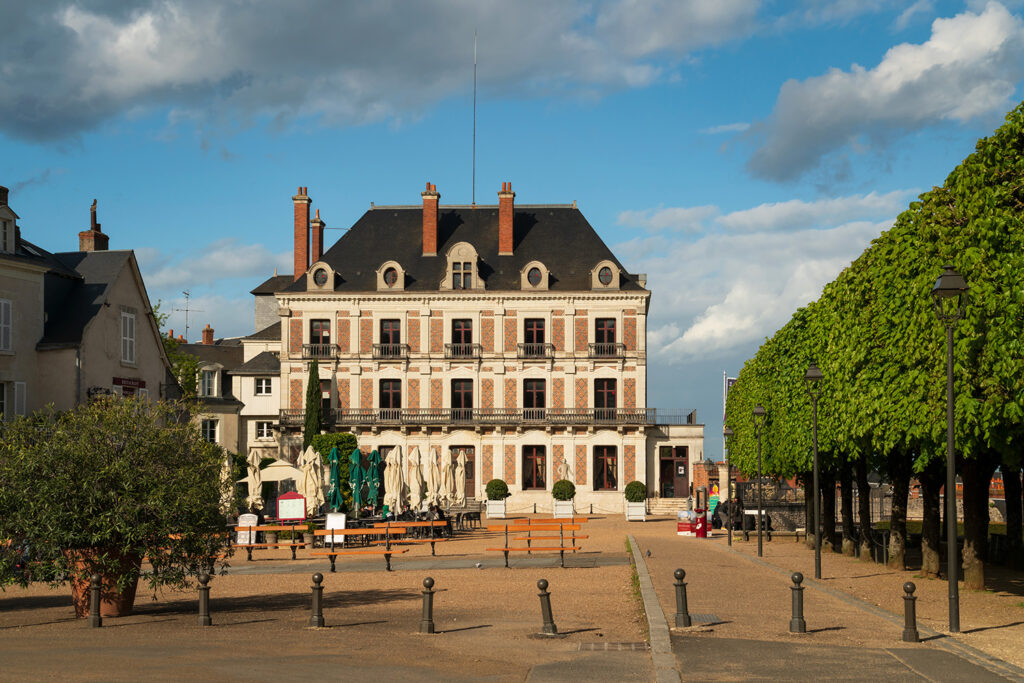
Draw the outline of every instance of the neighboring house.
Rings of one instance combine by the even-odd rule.
[[[251,448],[259,449],[265,457],[277,458],[280,453],[279,441],[280,383],[280,322],[276,321],[252,335],[241,339],[242,352],[244,362],[229,373],[233,376],[237,395],[244,405],[241,411],[240,431],[246,453]]]
[[[90,229],[79,233],[79,252],[50,253],[22,238],[17,216],[8,205],[8,189],[0,187],[0,412],[4,417],[31,412],[49,404],[60,410],[70,408],[91,397],[104,394],[134,395],[162,398],[170,368],[134,252],[128,250],[108,251],[108,238],[96,220],[96,201],[92,205]]]
[[[311,200],[304,187],[293,197],[295,277],[275,276],[255,289],[257,323],[268,323],[273,312],[280,318],[278,356],[280,385],[272,387],[278,400],[282,455],[293,461],[300,451],[308,362],[317,360],[327,428],[355,432],[361,446],[386,452],[393,447],[466,451],[469,458],[467,495],[480,498],[489,478],[502,478],[510,485],[512,509],[527,509],[533,503],[550,506],[552,482],[565,475],[577,485],[576,508],[606,512],[622,510],[624,485],[634,479],[647,483],[649,495],[684,499],[689,493],[693,464],[703,458],[703,427],[691,416],[666,415],[646,406],[647,317],[650,295],[644,275],[628,273],[574,205],[515,205],[510,183],[504,183],[495,206],[440,206],[437,188],[428,184],[420,205],[372,207],[325,253],[323,220],[310,217]]]
[[[197,358],[197,399],[201,408],[192,420],[199,426],[204,439],[234,453],[245,453],[244,433],[241,428],[241,413],[244,406],[237,396],[237,381],[232,378],[232,372],[243,363],[243,346],[238,338],[214,339],[214,330],[208,324],[202,331],[202,343],[181,343],[177,350]]]

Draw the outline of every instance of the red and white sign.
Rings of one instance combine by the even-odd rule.
[[[277,502],[277,519],[280,521],[301,521],[305,519],[306,511],[305,497],[296,492],[289,492],[278,497]]]

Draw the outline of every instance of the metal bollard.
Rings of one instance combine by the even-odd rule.
[[[99,574],[93,574],[90,578],[90,600],[89,627],[102,627],[102,621],[100,601],[101,577]]]
[[[691,618],[688,612],[685,578],[685,572],[682,568],[677,568],[674,573],[675,581],[676,604],[675,625],[678,627],[690,627],[692,624]]]
[[[537,587],[541,591],[539,594],[541,605],[543,624],[542,629],[542,633],[547,634],[558,634],[557,628],[553,620],[550,599],[550,595],[547,591],[549,583],[544,579],[540,579],[537,583]]]
[[[204,572],[198,576],[198,582],[201,584],[199,588],[198,617],[198,626],[211,626],[212,622],[209,611],[209,595],[210,589],[208,585],[210,579],[210,575]]]
[[[423,580],[423,585],[425,589],[422,593],[423,599],[422,615],[419,629],[419,633],[430,634],[435,634],[435,627],[432,615],[432,611],[434,591],[433,589],[434,581],[430,576]]]
[[[913,594],[917,588],[913,582],[906,582],[903,586],[904,593],[905,625],[902,636],[903,642],[919,642],[920,640],[916,624],[916,598]]]
[[[791,578],[794,584],[791,588],[792,592],[792,617],[790,622],[789,631],[792,633],[806,633],[806,624],[803,613],[803,594],[804,588],[800,585],[804,579],[803,575],[799,572],[794,572]]]
[[[308,626],[315,627],[325,627],[325,622],[322,611],[322,601],[323,589],[322,585],[323,577],[321,573],[318,572],[313,574],[312,579],[314,584],[312,587],[312,611]]]

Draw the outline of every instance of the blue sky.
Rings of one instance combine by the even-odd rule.
[[[444,204],[470,202],[473,32],[478,31],[477,202],[494,204],[501,181],[512,181],[519,204],[574,201],[631,272],[647,272],[653,295],[649,323],[649,406],[697,411],[708,426],[706,456],[719,457],[722,371],[735,374],[755,349],[868,245],[918,193],[940,182],[1020,100],[1024,65],[1022,2],[842,0],[612,0],[588,2],[340,2],[60,1],[33,3],[0,0],[0,23],[8,27],[0,44],[0,184],[7,186],[25,238],[52,251],[74,250],[94,197],[112,248],[135,249],[152,299],[172,311],[169,327],[184,331],[182,290],[192,292],[190,339],[208,322],[221,337],[253,332],[251,289],[274,271],[291,272],[291,194],[303,184],[328,225],[330,244],[371,204],[416,204],[425,181],[436,183]]]

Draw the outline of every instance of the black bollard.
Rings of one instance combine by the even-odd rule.
[[[313,574],[312,579],[314,584],[312,587],[312,605],[311,616],[309,622],[309,626],[314,627],[325,627],[325,622],[322,611],[322,601],[323,589],[322,585],[323,577],[321,573],[318,572]]]
[[[548,580],[542,579],[537,582],[537,586],[541,592],[539,594],[541,605],[543,624],[542,629],[542,633],[556,635],[558,631],[553,619],[550,601],[550,594],[547,592]]]
[[[792,633],[806,633],[806,624],[803,613],[803,594],[804,588],[800,585],[804,578],[801,572],[794,572],[791,578],[794,584],[791,588],[792,592],[792,617],[790,622],[789,631]]]
[[[675,625],[678,627],[690,627],[692,624],[691,618],[688,612],[685,578],[685,572],[682,568],[677,568],[674,573],[675,579],[676,604]]]
[[[419,629],[419,633],[430,634],[435,634],[435,627],[432,615],[432,611],[434,591],[433,589],[434,581],[430,576],[423,580],[423,585],[425,589],[422,593],[423,599],[422,615]]]
[[[90,589],[90,600],[89,627],[102,627],[102,621],[100,601],[101,577],[98,573],[91,576]]]
[[[903,586],[904,593],[905,625],[902,636],[903,642],[919,642],[920,640],[916,624],[916,598],[913,594],[917,588],[913,582],[906,582]]]
[[[211,626],[212,622],[209,611],[209,595],[210,589],[208,585],[210,579],[210,575],[204,572],[198,576],[198,582],[201,584],[199,588],[198,617],[198,626]]]

